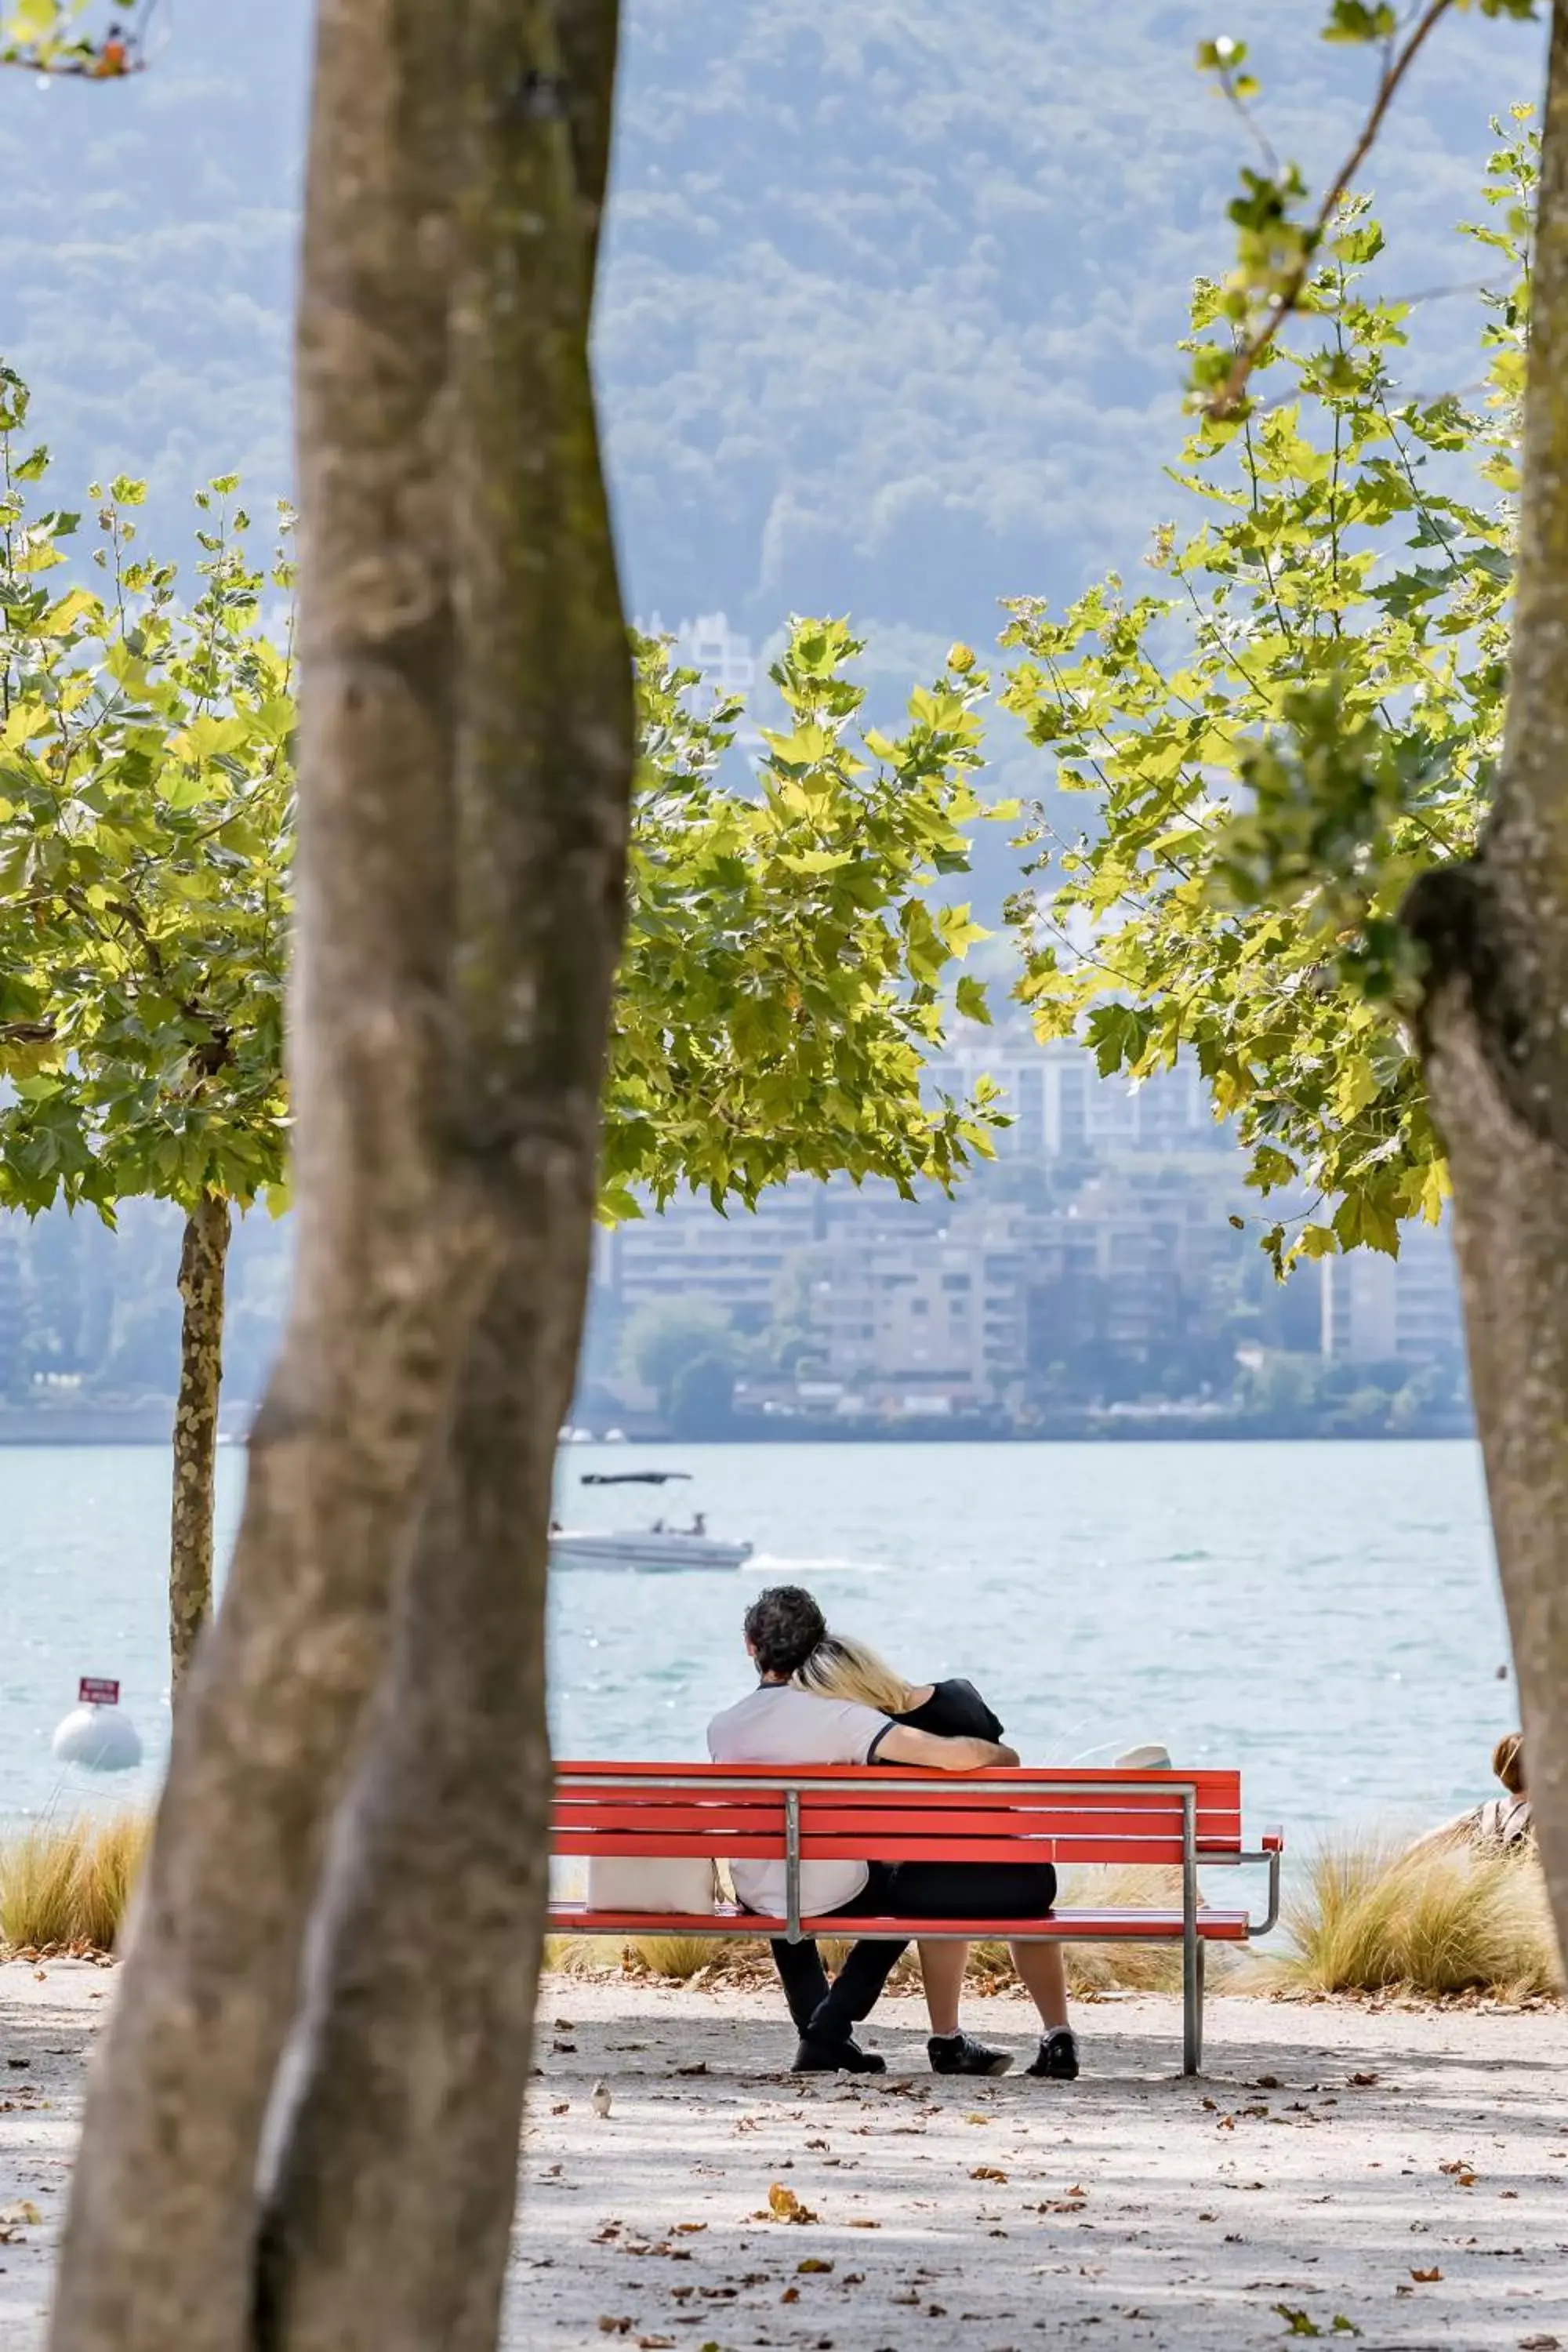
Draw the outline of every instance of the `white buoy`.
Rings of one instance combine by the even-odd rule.
[[[93,1770],[110,1772],[132,1769],[142,1761],[142,1742],[132,1720],[119,1708],[120,1685],[117,1680],[85,1676],[79,1683],[79,1704],[58,1725],[52,1738],[52,1751],[58,1759]]]

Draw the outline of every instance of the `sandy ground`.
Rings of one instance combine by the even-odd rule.
[[[867,2032],[895,2070],[880,2083],[784,2074],[792,2043],[771,1995],[556,1978],[547,1982],[506,2314],[507,2352],[584,2352],[608,2343],[734,2352],[754,2346],[876,2352],[963,2345],[982,2352],[1067,2343],[1205,2351],[1283,2342],[1292,2325],[1381,2352],[1502,2347],[1568,2352],[1568,2017],[1211,1999],[1205,2077],[1180,2078],[1177,2005],[1164,1999],[1108,1999],[1080,2011],[1085,2072],[1078,2084],[936,2082],[927,2071],[919,2004],[889,1999]],[[84,2057],[113,1995],[114,1974],[79,1962],[0,1966],[0,2352],[37,2352],[79,2110]],[[1019,2002],[973,2001],[968,2021],[1028,2055],[1029,2019]],[[814,2219],[781,2221],[768,2209],[770,2189],[790,2191]],[[598,2077],[612,2092],[607,2118],[589,2103]]]

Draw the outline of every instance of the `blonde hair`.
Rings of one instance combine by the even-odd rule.
[[[1523,1745],[1521,1734],[1515,1732],[1504,1736],[1497,1744],[1492,1756],[1492,1771],[1510,1795],[1522,1795],[1525,1790]]]
[[[868,1644],[851,1637],[826,1633],[793,1677],[799,1687],[819,1696],[858,1701],[892,1716],[904,1712],[910,1703],[911,1686]]]

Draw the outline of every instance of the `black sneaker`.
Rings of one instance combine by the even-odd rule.
[[[1037,2058],[1026,2070],[1027,2075],[1064,2081],[1075,2080],[1080,2071],[1076,2037],[1071,2029],[1063,2027],[1041,2036]]]
[[[948,2036],[928,2038],[927,2049],[932,2071],[940,2075],[999,2076],[1010,2070],[1014,2062],[1012,2053],[986,2045],[963,2032]]]
[[[861,2049],[851,2037],[842,2041],[826,2042],[802,2035],[791,2071],[797,2073],[842,2070],[860,2074],[881,2074],[886,2072],[886,2061],[881,2055]]]

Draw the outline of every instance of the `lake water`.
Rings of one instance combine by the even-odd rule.
[[[1470,1444],[688,1446],[676,1452],[575,1446],[562,1454],[559,1506],[569,1525],[644,1524],[660,1509],[673,1521],[701,1507],[713,1531],[751,1537],[758,1555],[739,1576],[566,1571],[552,1603],[552,1713],[560,1754],[675,1758],[700,1755],[706,1718],[750,1685],[738,1624],[744,1600],[765,1580],[808,1580],[835,1622],[875,1640],[915,1679],[967,1673],[988,1695],[1026,1761],[1105,1760],[1133,1742],[1164,1740],[1178,1763],[1241,1765],[1250,1825],[1283,1821],[1294,1843],[1331,1824],[1437,1819],[1487,1792],[1487,1755],[1516,1707],[1488,1533],[1479,1457]],[[148,1797],[155,1787],[168,1726],[163,1596],[169,1463],[158,1450],[0,1450],[0,1817]],[[142,1771],[109,1780],[61,1770],[48,1744],[83,1673],[116,1675],[150,1753]],[[648,1464],[693,1471],[692,1486],[583,1492],[581,1472]],[[245,1462],[237,1451],[223,1460],[222,1514],[226,1541],[237,1509]]]

